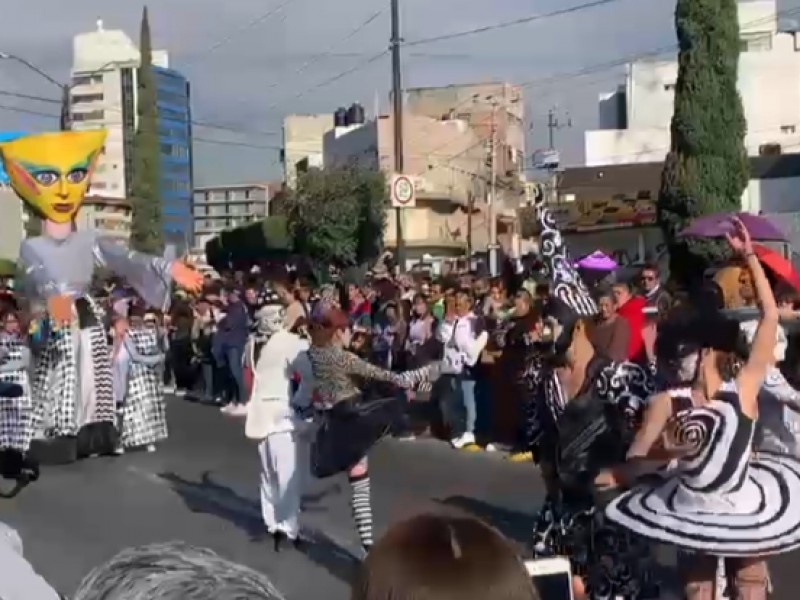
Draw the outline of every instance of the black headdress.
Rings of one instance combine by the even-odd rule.
[[[595,316],[598,312],[597,306],[572,261],[561,233],[557,228],[554,216],[545,205],[543,198],[538,198],[536,206],[536,214],[540,230],[539,237],[539,249],[542,265],[542,272],[546,279],[550,281],[550,296],[544,311],[544,317],[556,321],[562,329],[553,338],[555,354],[563,354],[569,346],[576,323],[581,319]]]

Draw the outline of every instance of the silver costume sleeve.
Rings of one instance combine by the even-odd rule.
[[[169,307],[172,278],[170,272],[171,262],[165,258],[154,256],[131,250],[126,246],[112,239],[96,237],[93,247],[95,259],[99,265],[107,268],[126,281],[149,306],[166,311]]]
[[[43,305],[46,299],[71,292],[67,289],[62,289],[55,275],[47,270],[43,260],[30,245],[23,243],[20,247],[19,263],[21,268],[23,294],[31,303]]]

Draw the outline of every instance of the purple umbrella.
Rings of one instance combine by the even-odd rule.
[[[618,267],[617,263],[611,258],[598,250],[579,260],[576,264],[580,267],[586,269],[602,271],[612,271]]]
[[[735,216],[739,218],[754,240],[765,241],[788,241],[786,235],[766,217],[745,212],[737,213],[719,213],[702,217],[693,221],[690,226],[683,230],[680,235],[685,236],[708,237],[724,237],[726,233],[732,233],[734,229],[730,219]]]

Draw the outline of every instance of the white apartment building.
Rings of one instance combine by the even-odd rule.
[[[80,231],[94,231],[103,236],[124,242],[130,239],[133,209],[131,203],[124,199],[92,195],[85,198],[75,218],[76,229]]]
[[[72,86],[70,95],[72,128],[77,130],[103,128],[108,129],[108,136],[104,150],[93,177],[90,193],[94,193],[110,198],[126,198],[126,177],[130,164],[130,141],[126,135],[126,127],[136,129],[136,69],[139,65],[140,57],[138,46],[121,30],[105,30],[102,21],[98,21],[96,31],[76,35],[73,40]],[[166,51],[153,51],[153,63],[157,66],[168,68],[168,57]]]
[[[2,223],[2,235],[0,235],[0,259],[15,261],[19,258],[19,248],[22,241],[25,237],[25,228],[29,217],[25,211],[23,202],[8,184],[0,184],[0,223]]]
[[[193,197],[194,247],[199,253],[204,253],[205,244],[224,231],[245,225],[269,216],[269,201],[280,188],[280,184],[239,184],[212,186],[195,188]]]
[[[289,115],[284,118],[283,127],[283,147],[282,158],[284,166],[284,180],[288,187],[295,188],[298,172],[310,168],[321,168],[323,164],[323,140],[325,135],[334,128],[334,116],[331,112],[326,114],[306,115]]]
[[[800,33],[779,31],[776,0],[753,0],[738,2],[741,43],[738,86],[747,122],[746,146],[750,155],[754,157],[779,147],[781,153],[800,153]],[[599,104],[599,129],[585,132],[585,166],[661,162],[670,148],[670,128],[678,69],[677,60],[647,60],[636,61],[628,65],[625,83],[618,90],[601,96]]]

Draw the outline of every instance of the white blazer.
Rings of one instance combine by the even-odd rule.
[[[249,439],[262,440],[272,434],[294,431],[302,425],[302,420],[295,417],[294,406],[303,408],[309,405],[312,397],[309,391],[311,366],[306,355],[309,346],[308,342],[297,335],[286,330],[280,330],[271,336],[262,349],[254,371],[254,381],[249,403],[245,428],[245,434]],[[299,379],[298,393],[292,393]]]

